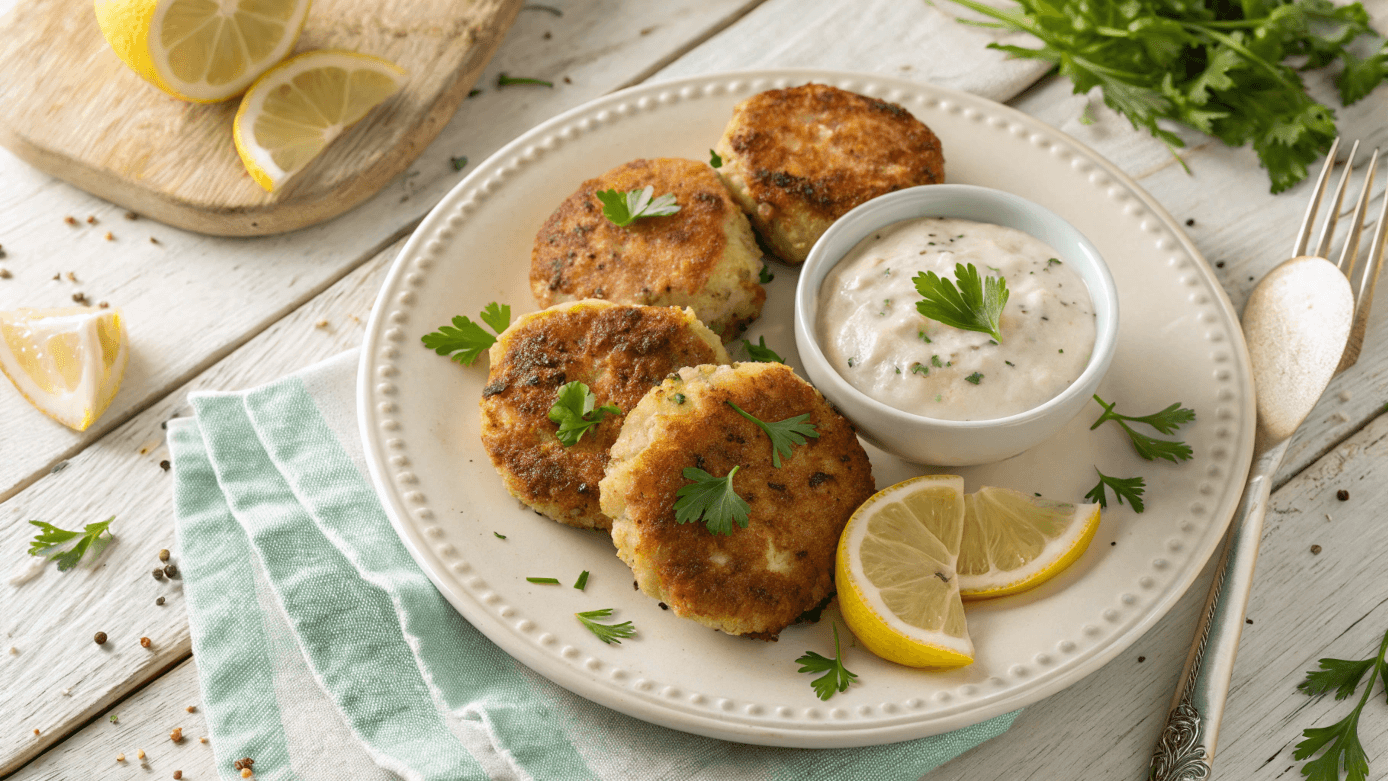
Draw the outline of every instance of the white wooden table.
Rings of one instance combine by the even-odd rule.
[[[448,160],[463,154],[476,162],[536,123],[601,94],[646,80],[717,71],[774,66],[809,66],[882,73],[979,91],[1060,128],[1114,161],[1183,221],[1238,308],[1259,277],[1285,257],[1307,187],[1274,198],[1253,154],[1190,134],[1188,176],[1161,144],[1135,131],[1093,96],[1074,96],[1069,83],[982,49],[986,33],[954,24],[944,10],[913,0],[569,0],[562,15],[524,10],[473,97],[407,173],[365,204],[335,221],[288,235],[250,240],[210,238],[123,216],[125,211],[41,174],[0,149],[0,269],[0,309],[70,305],[74,292],[124,308],[133,352],[123,388],[108,413],[86,433],[72,433],[31,409],[7,387],[0,387],[0,575],[25,568],[31,518],[70,528],[115,515],[118,539],[99,567],[60,574],[51,566],[28,584],[0,586],[0,778],[74,779],[118,777],[115,755],[144,749],[151,777],[216,778],[200,712],[186,712],[199,698],[187,618],[178,588],[150,578],[158,550],[173,547],[171,496],[163,422],[185,412],[190,390],[248,388],[355,346],[385,270],[416,222],[460,177]],[[1338,721],[1350,705],[1301,696],[1294,686],[1320,656],[1368,656],[1388,623],[1382,507],[1388,502],[1387,306],[1379,306],[1360,364],[1337,379],[1296,438],[1277,483],[1216,765],[1219,779],[1300,778],[1291,750],[1302,729]],[[1027,709],[1010,732],[933,772],[930,780],[1142,778],[1208,582],[1208,573],[1167,617],[1123,655],[1076,686]],[[1339,114],[1342,133],[1384,145],[1388,88]],[[1359,726],[1376,778],[1388,773],[1388,709],[1376,694]],[[493,88],[500,72],[555,80],[556,88]],[[1379,29],[1388,29],[1388,0],[1371,0]],[[932,56],[941,46],[972,53],[967,58]],[[174,745],[167,736],[174,726],[193,739]],[[104,647],[92,643],[96,630],[112,638]]]

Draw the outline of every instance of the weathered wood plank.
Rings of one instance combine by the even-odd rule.
[[[59,462],[91,444],[318,293],[405,232],[462,176],[449,160],[460,155],[478,161],[536,123],[626,83],[635,74],[663,62],[760,0],[685,0],[656,4],[604,0],[572,4],[561,17],[535,10],[524,10],[479,83],[483,93],[469,100],[409,170],[360,207],[328,223],[291,234],[252,240],[203,237],[144,220],[127,221],[122,210],[42,174],[0,150],[0,264],[12,277],[0,279],[0,310],[71,305],[76,293],[124,309],[133,355],[121,390],[108,413],[85,433],[72,432],[41,415],[7,387],[0,391],[0,500],[8,498]],[[556,87],[496,87],[498,73],[552,79]],[[64,224],[70,214],[78,225]]]
[[[111,528],[116,538],[93,568],[86,565],[62,574],[51,564],[34,579],[16,586],[0,580],[5,608],[0,614],[0,686],[8,706],[0,710],[0,776],[13,770],[192,651],[180,579],[157,581],[151,575],[160,549],[174,549],[171,474],[160,465],[168,456],[162,424],[180,414],[187,414],[186,397],[192,391],[251,387],[359,345],[375,295],[403,241],[397,242],[218,363],[121,426],[0,507],[0,575],[23,572],[33,560],[25,554],[33,528],[24,522],[34,517],[70,529],[115,515]],[[92,640],[96,631],[106,632],[107,642],[99,647]],[[141,636],[152,639],[149,649],[139,646]],[[154,603],[159,595],[167,600],[162,607]]]

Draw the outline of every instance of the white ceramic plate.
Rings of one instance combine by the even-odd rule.
[[[371,316],[361,357],[358,397],[364,447],[378,491],[403,540],[443,594],[470,622],[520,662],[584,697],[652,723],[731,741],[798,747],[840,747],[879,744],[941,733],[1025,706],[1080,680],[1125,649],[1171,608],[1214,551],[1237,503],[1251,456],[1254,415],[1249,363],[1235,313],[1206,263],[1162,207],[1111,164],[1061,132],[1007,107],[966,94],[880,76],[797,70],[713,75],[628,89],[565,113],[523,135],[476,168],[430,213],[396,259]],[[727,636],[671,614],[632,588],[632,575],[603,534],[567,528],[526,510],[507,494],[480,444],[477,406],[487,366],[461,367],[421,347],[420,336],[460,313],[473,318],[488,301],[509,302],[515,315],[536,309],[527,282],[532,239],[544,219],[582,181],[635,157],[680,156],[705,160],[737,102],[756,92],[811,80],[899,103],[933,128],[944,144],[948,181],[997,187],[1041,203],[1072,222],[1105,254],[1120,292],[1122,319],[1118,353],[1100,394],[1134,414],[1146,414],[1177,400],[1197,410],[1198,420],[1181,433],[1196,455],[1183,465],[1141,462],[1114,424],[1089,432],[1099,407],[1092,405],[1054,440],[1006,462],[961,470],[969,490],[990,483],[1077,502],[1096,481],[1095,464],[1112,476],[1145,476],[1148,508],[1140,516],[1112,502],[1090,551],[1063,575],[1031,592],[970,607],[967,621],[979,655],[973,665],[947,673],[927,673],[889,664],[848,645],[845,661],[860,683],[822,703],[793,660],[809,649],[832,655],[832,608],[817,625],[788,628],[774,644]],[[791,320],[796,271],[774,263],[766,310],[751,331],[797,366]],[[574,619],[574,612],[615,607],[617,620],[633,620],[639,635],[619,645],[605,646]],[[879,487],[919,473],[918,469],[869,449]],[[561,587],[529,584],[526,576],[557,577]],[[584,569],[593,573],[584,592],[569,587]]]

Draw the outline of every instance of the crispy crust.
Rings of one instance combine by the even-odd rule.
[[[944,181],[944,159],[939,141],[932,131],[901,106],[823,85],[813,84],[759,93],[738,104],[717,149],[725,162],[719,173],[768,245],[783,261],[802,263],[814,242],[833,221],[870,198],[908,187]]]
[[[510,492],[538,512],[564,524],[584,528],[610,528],[611,520],[599,510],[598,485],[604,474],[611,446],[621,430],[623,415],[607,415],[572,447],[563,447],[555,435],[558,426],[547,418],[560,386],[571,381],[584,381],[597,399],[595,407],[610,404],[629,412],[653,386],[679,367],[704,363],[725,363],[729,359],[719,340],[687,310],[663,307],[620,306],[597,300],[565,304],[521,317],[503,333],[490,352],[491,367],[480,404],[483,444]]]
[[[702,366],[683,370],[649,394],[628,417],[601,488],[603,509],[614,518],[613,535],[620,557],[632,567],[642,591],[666,603],[676,613],[729,633],[774,640],[779,631],[832,595],[835,552],[839,537],[853,511],[875,491],[870,465],[852,427],[821,395],[784,365],[745,363],[727,367]],[[726,536],[711,534],[703,523],[678,524],[675,520],[676,491],[689,482],[681,475],[685,467],[699,467],[718,477],[740,465],[733,487],[750,506],[749,525]],[[770,441],[756,425],[734,412],[727,400],[766,422],[808,413],[820,436],[795,449],[778,470],[772,466]]]
[[[575,299],[594,298],[629,304],[691,307],[708,327],[728,341],[759,315],[766,293],[757,281],[762,261],[749,223],[711,168],[702,162],[676,158],[636,159],[587,181],[550,216],[535,238],[530,275],[531,290],[541,307]],[[618,227],[605,218],[595,192],[610,189],[622,192],[652,186],[656,197],[673,193],[680,208],[677,214],[639,219],[627,227]]]

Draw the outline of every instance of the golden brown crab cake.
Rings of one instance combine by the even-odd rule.
[[[627,416],[600,486],[602,511],[613,519],[612,536],[620,557],[632,568],[641,589],[680,615],[723,631],[768,639],[832,595],[835,552],[841,531],[854,511],[875,492],[869,461],[851,426],[816,390],[781,363],[742,363],[729,366],[701,366],[683,369],[649,393]],[[733,488],[750,506],[748,525],[725,535],[711,533],[703,522],[677,523],[674,507],[687,467],[696,467],[721,478],[737,467]],[[757,425],[737,414],[729,400],[764,422],[776,422],[807,413],[819,436],[795,447],[779,468],[773,467],[771,442]]]
[[[803,263],[814,243],[835,220],[872,197],[908,187],[944,181],[944,157],[936,134],[899,105],[819,84],[808,85],[759,93],[739,103],[715,150],[724,160],[718,172],[767,245],[779,258],[790,263]]]
[[[584,382],[596,398],[595,406],[614,405],[626,413],[651,389],[680,367],[728,362],[728,356],[720,341],[688,309],[618,305],[603,301],[587,300],[559,305],[518,318],[490,349],[490,370],[480,403],[482,443],[510,493],[538,512],[561,523],[582,528],[610,528],[611,520],[600,511],[598,487],[607,466],[609,449],[621,430],[623,415],[606,415],[573,446],[564,447],[556,436],[558,426],[547,417],[561,386],[573,381]]]
[[[701,162],[678,158],[636,159],[585,182],[551,215],[537,234],[532,254],[530,282],[534,298],[543,307],[577,299],[594,298],[627,304],[690,307],[699,319],[727,343],[759,316],[766,294],[758,282],[762,255],[747,219],[711,167]],[[641,189],[653,186],[653,198],[672,193],[680,210],[673,215],[643,218],[620,228],[604,217],[596,192],[612,189],[622,192]]]

